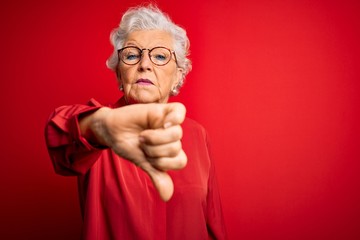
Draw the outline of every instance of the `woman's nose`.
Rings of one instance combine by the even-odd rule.
[[[153,66],[152,61],[151,63],[150,57],[148,53],[149,52],[143,52],[141,58],[140,62],[139,63],[139,70],[151,70]],[[147,49],[146,51],[148,51]]]

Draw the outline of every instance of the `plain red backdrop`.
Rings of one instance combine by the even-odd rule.
[[[189,116],[202,123],[210,133],[227,226],[230,239],[360,239],[360,131],[359,127],[360,79],[359,52],[360,32],[360,1],[280,1],[194,0],[172,1],[159,0],[158,5],[178,23],[187,29],[190,40],[193,68],[179,96],[173,101],[182,101],[187,107]],[[60,104],[85,103],[91,96],[104,103],[115,101],[119,97],[114,74],[105,67],[105,62],[112,50],[108,39],[110,31],[118,24],[121,15],[128,7],[136,5],[142,1],[99,0],[83,1],[79,0],[49,1],[4,0],[0,2],[1,52],[1,72],[0,89],[1,117],[0,218],[0,239],[79,239],[81,223],[75,178],[55,176],[44,144],[43,129],[49,113]]]

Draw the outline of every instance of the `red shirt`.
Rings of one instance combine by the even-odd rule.
[[[50,118],[45,131],[48,150],[56,172],[62,175],[76,175],[78,179],[78,185],[83,221],[83,239],[91,240],[124,239],[165,239],[178,240],[226,239],[226,235],[218,189],[215,176],[214,166],[211,160],[206,132],[199,124],[187,117],[182,125],[183,131],[182,146],[188,158],[187,166],[183,169],[178,171],[169,171],[175,187],[173,197],[167,202],[163,202],[159,196],[147,174],[130,162],[118,156],[110,149],[99,149],[89,144],[80,134],[78,116],[95,110],[103,106],[93,99],[86,105],[79,105],[63,106],[56,109]],[[119,107],[123,105],[122,100],[110,107]]]

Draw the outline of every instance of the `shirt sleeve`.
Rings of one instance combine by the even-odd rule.
[[[210,166],[208,184],[207,207],[206,212],[207,210],[207,226],[209,234],[209,239],[215,239],[220,240],[227,239],[227,234],[225,226],[221,203],[220,194],[217,182],[214,164],[212,160]],[[211,152],[211,148],[206,134],[206,141],[208,150],[210,157],[212,156]]]
[[[63,106],[56,109],[54,111],[50,116],[45,128],[45,136],[47,148],[55,170],[55,172],[61,175],[76,175],[85,174],[99,157],[102,153],[102,149],[92,146],[85,138],[81,136],[79,125],[79,116],[93,112],[102,107],[96,100],[91,99],[87,105],[75,104],[76,105]]]

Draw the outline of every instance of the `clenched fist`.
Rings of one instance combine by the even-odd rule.
[[[182,149],[181,141],[182,135],[182,129],[180,125],[184,120],[186,111],[184,105],[177,103],[170,103],[164,104],[152,103],[150,104],[135,104],[114,109],[106,108],[101,108],[92,114],[81,119],[80,126],[83,136],[92,142],[110,147],[118,155],[132,162],[144,170],[150,177],[160,196],[164,201],[168,201],[172,196],[174,188],[173,183],[170,177],[165,171],[181,169],[187,164],[187,159],[186,155]]]

